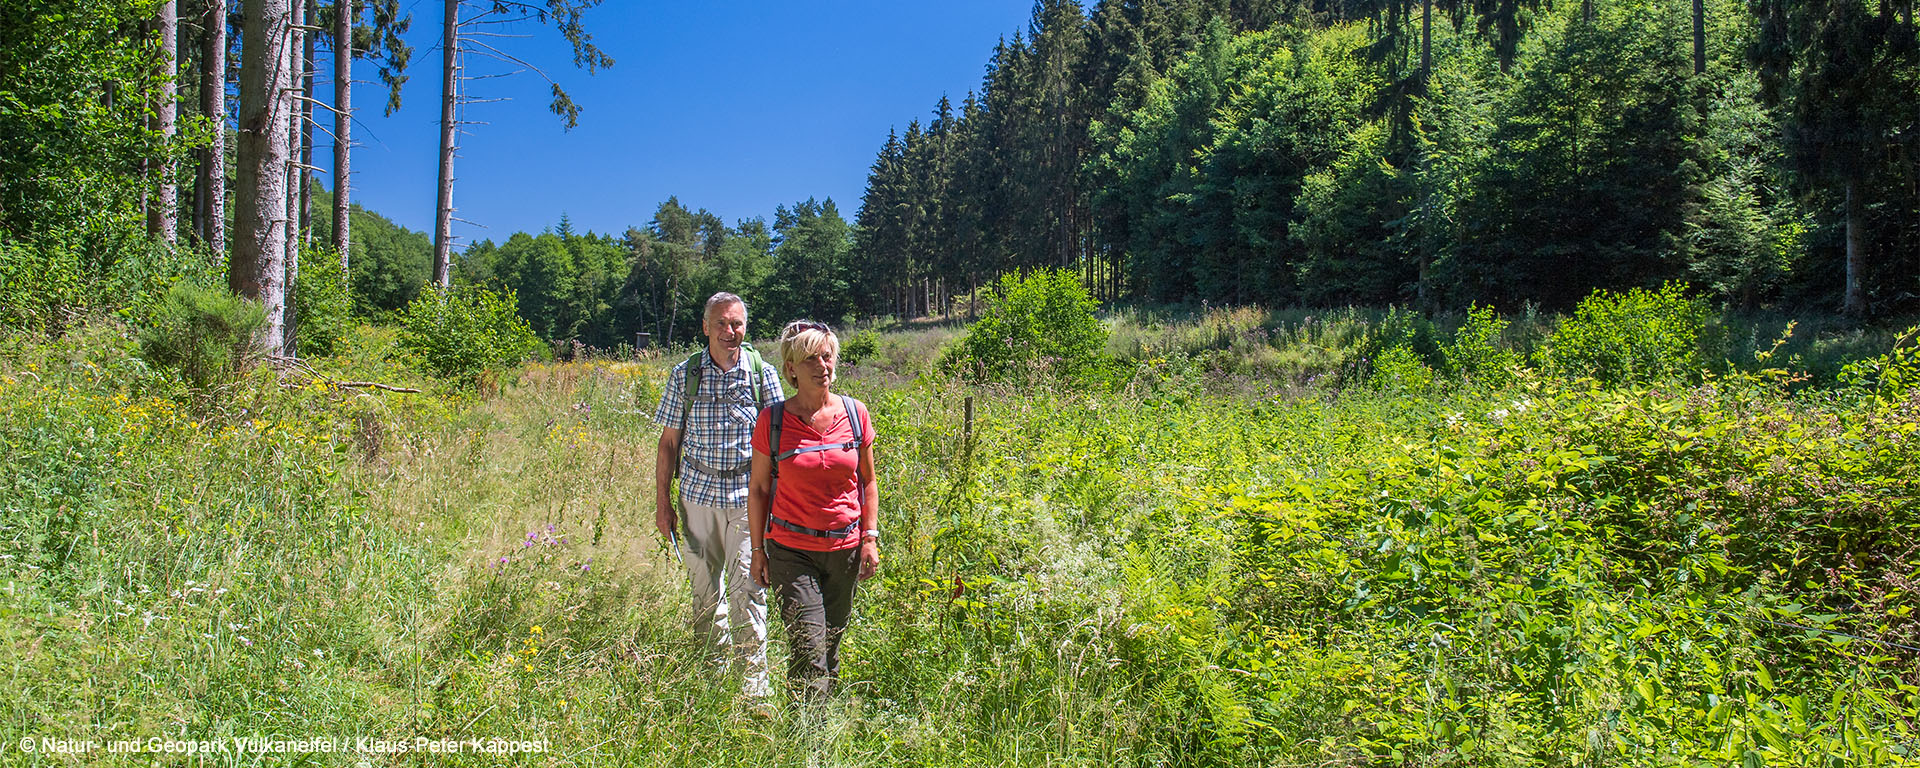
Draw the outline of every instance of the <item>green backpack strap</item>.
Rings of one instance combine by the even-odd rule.
[[[749,370],[754,400],[757,407],[765,407],[763,367],[765,367],[764,359],[750,343],[743,343],[743,359]]]

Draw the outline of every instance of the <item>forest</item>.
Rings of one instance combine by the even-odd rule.
[[[453,251],[446,231],[408,236],[364,217],[338,190],[351,148],[346,106],[295,100],[272,162],[292,163],[269,205],[236,168],[262,160],[229,135],[246,105],[243,8],[191,13],[163,26],[151,0],[23,5],[7,12],[0,218],[8,322],[53,329],[128,285],[188,274],[226,282],[252,299],[298,284],[303,249],[311,280],[327,280],[341,263],[350,297],[327,308],[282,301],[278,317],[304,309],[370,319],[398,311],[428,282],[513,290],[521,314],[541,338],[609,349],[643,332],[662,342],[691,337],[699,298],[728,287],[780,318],[946,315],[996,275],[1045,267],[1075,269],[1100,300],[1142,305],[1389,306],[1456,312],[1473,305],[1562,311],[1590,292],[1683,282],[1723,306],[1802,308],[1860,319],[1911,314],[1920,298],[1920,56],[1910,2],[1643,2],[1188,0],[1036,3],[1029,27],[992,46],[978,92],[938,96],[930,114],[886,135],[856,211],[812,199],[732,223],[672,198],[622,233],[575,233],[568,221]],[[339,39],[378,70],[389,105],[420,65],[398,35],[414,20],[391,3],[312,6],[304,72]],[[512,4],[475,14],[547,12],[587,68],[612,66],[581,26],[587,2]],[[292,222],[272,238],[223,231],[270,209]],[[331,184],[313,172],[314,128],[338,148]]]
[[[193,755],[93,750],[83,744],[222,743],[221,765],[410,764],[416,756],[310,745],[446,738],[538,743],[538,753],[418,755],[448,765],[1623,766],[1913,766],[1920,758],[1920,247],[1920,54],[1911,0],[1137,0],[1036,2],[1029,26],[984,49],[982,87],[883,134],[857,209],[815,197],[729,223],[693,199],[643,203],[624,232],[577,231],[572,220],[454,248],[451,202],[463,96],[461,56],[516,56],[486,25],[509,20],[565,46],[586,74],[615,65],[588,34],[597,0],[448,0],[440,23],[441,152],[434,232],[414,232],[353,200],[354,93],[398,100],[422,65],[402,37],[419,8],[387,0],[31,0],[0,5],[0,466],[0,766],[199,764]],[[720,289],[746,296],[757,340],[798,316],[840,326],[838,390],[869,403],[886,561],[858,591],[839,695],[823,705],[756,708],[688,626],[686,569],[645,516],[661,428],[650,419],[675,363],[698,346],[702,301]],[[328,56],[343,87],[331,104],[311,96]],[[564,126],[581,113],[556,81],[548,107]],[[310,740],[305,752],[258,747],[274,738]],[[357,57],[371,89],[339,72]]]

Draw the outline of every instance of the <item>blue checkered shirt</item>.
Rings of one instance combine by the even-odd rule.
[[[785,399],[775,367],[763,361],[760,379],[761,397],[756,404],[753,379],[746,366],[744,349],[734,369],[721,371],[707,352],[700,355],[700,382],[690,415],[686,413],[686,360],[672,369],[653,420],[662,426],[681,429],[680,492],[684,501],[715,507],[738,508],[746,507],[748,474],[723,479],[703,473],[689,462],[689,458],[720,472],[751,462],[751,439],[759,408]],[[683,424],[683,414],[692,423]]]

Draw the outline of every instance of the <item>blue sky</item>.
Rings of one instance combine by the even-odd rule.
[[[957,105],[969,90],[978,90],[995,42],[1027,28],[1033,0],[839,0],[723,3],[608,0],[585,18],[595,42],[616,64],[591,76],[572,66],[569,47],[550,26],[495,30],[527,36],[487,41],[537,65],[565,87],[582,110],[578,126],[569,133],[548,109],[547,82],[533,72],[478,82],[471,95],[513,100],[469,106],[462,118],[488,122],[470,127],[455,166],[455,216],[483,225],[454,223],[456,241],[503,240],[516,231],[539,232],[567,213],[576,231],[616,233],[647,223],[658,204],[673,195],[690,208],[707,208],[731,224],[809,198],[832,198],[850,220],[857,209],[869,167],[891,126],[902,131],[914,117],[925,122],[943,92]],[[370,64],[356,64],[356,106],[353,200],[413,230],[431,232],[434,215],[441,55],[437,44],[441,2],[412,2],[414,59],[400,112],[382,117],[383,91]],[[316,131],[316,165],[331,166],[330,138]],[[502,66],[474,58],[475,70],[506,71]],[[330,88],[320,86],[318,97],[331,100]]]

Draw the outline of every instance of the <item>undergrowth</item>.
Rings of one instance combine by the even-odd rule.
[[[0,629],[14,663],[0,715],[0,764],[151,764],[147,755],[33,756],[10,747],[20,739],[256,736],[541,739],[549,754],[433,756],[434,764],[1439,765],[1912,764],[1920,747],[1915,580],[1920,407],[1901,353],[1858,368],[1857,387],[1806,392],[1786,373],[1726,373],[1613,388],[1546,377],[1488,351],[1517,330],[1482,320],[1468,337],[1438,331],[1436,377],[1421,388],[1247,383],[1190,353],[1117,330],[1108,349],[1143,339],[1134,367],[1036,387],[968,385],[927,373],[934,354],[884,332],[844,383],[875,415],[885,541],[881,576],[862,586],[843,661],[846,694],[820,710],[786,706],[762,721],[687,633],[681,567],[651,533],[652,410],[673,357],[526,365],[478,392],[415,378],[392,331],[352,331],[306,375],[257,369],[199,410],[178,380],[139,361],[130,334],[111,324],[85,327],[60,342],[16,341],[0,359],[0,457],[12,470],[0,493]],[[1333,315],[1286,325],[1291,338],[1339,350],[1367,337],[1358,317]],[[429,390],[410,395],[339,383],[368,379]],[[1461,350],[1473,351],[1480,375],[1450,379]],[[1227,346],[1258,325],[1226,316]],[[297,764],[299,755],[252,755],[257,764]],[[370,765],[426,759],[370,755]]]

